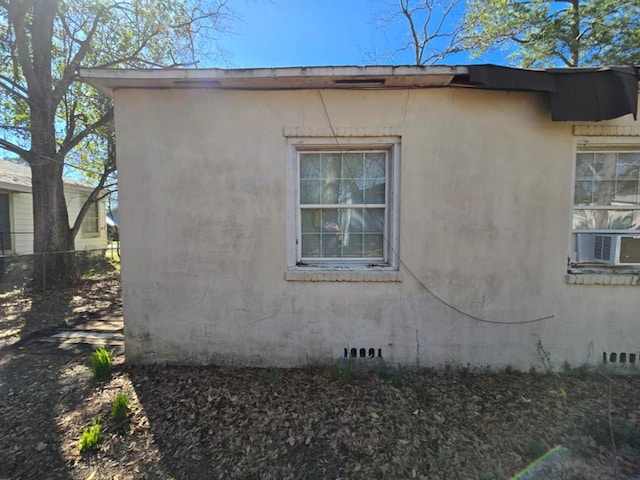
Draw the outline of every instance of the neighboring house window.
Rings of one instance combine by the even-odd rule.
[[[613,266],[640,267],[640,151],[583,151],[576,154],[573,220],[573,230],[575,242],[575,252],[573,262],[579,264],[601,264]]]
[[[9,194],[4,193],[0,193],[0,254],[4,254],[12,250],[10,213],[9,202]]]
[[[335,142],[333,147],[316,148],[307,145],[295,148],[295,232],[295,267],[356,268],[397,268],[397,188],[394,184],[398,170],[399,145],[387,145],[364,147],[356,145],[336,147]]]
[[[99,206],[98,202],[93,202],[89,207],[87,211],[83,220],[82,227],[82,232],[83,236],[88,237],[93,237],[99,235]],[[89,196],[83,196],[81,201],[86,202]]]

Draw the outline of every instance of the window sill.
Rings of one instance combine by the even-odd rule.
[[[321,282],[402,282],[403,278],[402,273],[396,270],[387,269],[355,268],[332,269],[326,268],[310,268],[298,267],[296,268],[291,268],[285,272],[285,280],[290,281]]]
[[[626,274],[620,273],[570,273],[565,276],[566,283],[570,285],[605,285],[614,286],[618,285],[627,286],[640,286],[640,274],[636,274],[630,273]]]

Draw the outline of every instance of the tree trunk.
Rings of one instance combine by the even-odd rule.
[[[33,286],[37,289],[41,289],[72,284],[77,280],[78,276],[77,264],[74,252],[74,239],[69,228],[68,215],[64,194],[62,176],[62,163],[45,160],[33,160],[31,165],[32,175],[34,234],[34,265]]]
[[[32,178],[34,233],[34,266],[33,287],[45,289],[54,286],[64,286],[77,280],[78,274],[74,253],[74,241],[69,224],[62,177],[64,159],[59,157],[56,151],[55,118],[56,105],[52,93],[51,55],[53,43],[53,24],[57,9],[57,2],[48,1],[34,3],[32,43],[32,68],[28,80],[29,97],[33,100],[30,106],[31,138],[31,147],[27,160],[31,166]]]
[[[571,67],[578,67],[580,60],[580,14],[581,16],[580,7],[580,0],[571,0],[572,9],[571,14],[572,18],[571,29],[570,58],[571,62]]]

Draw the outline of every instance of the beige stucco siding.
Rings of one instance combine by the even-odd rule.
[[[568,285],[565,281],[570,228],[575,144],[571,123],[552,123],[544,95],[449,88],[375,91],[339,90],[262,91],[180,90],[119,90],[115,92],[123,252],[123,289],[127,358],[134,362],[221,363],[288,366],[328,362],[341,356],[345,347],[381,348],[384,359],[393,363],[425,366],[458,365],[529,368],[540,360],[535,347],[538,337],[558,364],[565,360],[574,365],[597,362],[604,351],[637,351],[637,287]],[[289,126],[324,131],[333,128],[392,129],[401,137],[400,231],[401,282],[294,282],[284,280],[287,266],[287,140],[282,130]],[[551,315],[546,321],[519,325],[496,325],[469,318],[436,299],[432,292],[460,311],[496,322],[520,322]]]

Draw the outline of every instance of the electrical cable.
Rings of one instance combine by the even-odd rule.
[[[555,314],[519,321],[501,321],[482,318],[469,313],[448,302],[425,284],[402,259],[398,253],[393,247],[386,237],[383,231],[383,240],[389,247],[400,263],[410,274],[422,288],[442,304],[454,311],[463,316],[479,322],[498,325],[519,325],[535,323],[550,319],[555,318]],[[337,136],[325,103],[322,91],[318,89],[319,96],[333,137],[338,148],[342,151],[342,147]],[[349,172],[351,180],[355,180],[352,174]],[[363,203],[366,207],[366,202],[363,195]],[[368,210],[365,208],[365,212]]]

